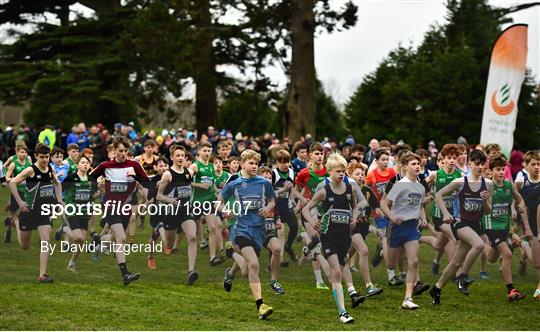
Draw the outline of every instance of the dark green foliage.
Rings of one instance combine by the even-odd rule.
[[[433,27],[425,34],[423,42],[416,50],[399,47],[390,53],[373,73],[367,76],[347,104],[345,111],[349,121],[349,126],[356,138],[366,142],[373,137],[395,140],[402,139],[414,145],[420,143],[426,144],[431,138],[440,143],[454,141],[460,136],[465,136],[471,144],[479,141],[491,48],[501,30],[501,24],[510,21],[501,15],[502,10],[491,7],[483,0],[465,0],[460,2],[448,1],[447,25]],[[522,87],[515,140],[524,148],[532,148],[540,146],[539,129],[540,117],[538,96],[534,92],[534,81],[528,75]]]

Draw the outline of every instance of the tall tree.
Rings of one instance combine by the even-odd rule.
[[[92,4],[98,9],[94,18],[78,18],[71,24],[63,26],[40,22],[34,32],[20,35],[15,43],[2,46],[0,50],[0,98],[10,104],[29,101],[30,109],[25,115],[27,122],[38,125],[53,123],[69,128],[74,121],[103,122],[108,125],[118,122],[137,119],[137,109],[142,105],[160,104],[167,92],[177,92],[180,78],[189,76],[190,71],[177,61],[185,51],[181,38],[182,32],[187,30],[187,26],[181,26],[176,19],[172,18],[167,7],[156,1],[141,9],[135,4],[123,6],[114,6],[114,1],[103,3],[96,1]],[[148,21],[155,22],[148,26]],[[175,58],[168,55],[175,54]]]
[[[433,138],[439,142],[450,142],[461,136],[465,136],[471,142],[478,142],[479,138],[491,48],[493,43],[501,30],[501,25],[510,21],[503,14],[505,10],[491,7],[483,0],[448,1],[447,23],[441,26],[434,26],[425,35],[422,44],[416,49],[400,47],[390,53],[373,73],[367,76],[347,104],[345,110],[349,123],[361,124],[351,129],[356,136],[365,142],[373,137],[385,138],[394,140],[403,139],[412,144],[425,143]],[[520,100],[516,140],[524,146],[532,147],[540,143],[533,129],[540,120],[538,110],[539,101],[534,92],[535,87],[532,79],[528,76],[523,84]]]

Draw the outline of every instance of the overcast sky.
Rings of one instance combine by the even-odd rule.
[[[345,103],[361,82],[364,76],[375,70],[378,65],[385,56],[401,42],[405,46],[411,45],[418,46],[421,42],[424,34],[433,23],[445,24],[445,1],[438,1],[434,0],[424,1],[418,0],[414,1],[404,0],[397,1],[379,0],[352,0],[358,5],[358,21],[355,27],[346,31],[321,35],[315,41],[315,59],[318,76],[323,81],[326,91],[332,95],[339,103]],[[539,52],[539,45],[540,5],[511,15],[515,23],[525,23],[529,25],[529,50],[527,66],[532,69],[537,82],[539,82],[540,59]],[[499,7],[509,7],[522,3],[529,3],[534,1],[504,1],[490,0],[489,4]],[[337,3],[342,0],[333,0]]]
[[[332,95],[340,105],[345,104],[366,75],[374,71],[385,56],[400,44],[407,46],[411,45],[415,47],[420,44],[426,31],[434,24],[444,24],[446,15],[445,0],[353,0],[358,7],[358,20],[356,26],[345,31],[319,35],[315,41],[315,60],[318,77],[322,80],[327,92]],[[528,41],[529,51],[527,65],[532,70],[537,82],[540,82],[540,55],[539,51],[540,37],[540,5],[511,15],[515,23],[525,23],[529,25]],[[266,70],[283,89],[287,85],[287,80],[281,68],[273,67]],[[535,2],[527,1],[489,0],[490,5],[500,7],[511,7],[518,4]],[[77,4],[69,8],[86,16],[91,15],[92,11],[81,5]],[[347,0],[331,0],[332,6],[341,6]],[[230,71],[225,70],[238,77],[236,70]],[[0,32],[0,38],[5,38],[4,33]],[[52,20],[57,19],[53,16]]]

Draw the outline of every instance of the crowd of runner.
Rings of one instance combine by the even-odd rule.
[[[437,148],[433,141],[425,148],[414,148],[403,142],[372,139],[367,146],[360,145],[349,135],[344,142],[326,138],[320,142],[305,134],[297,143],[268,134],[255,138],[210,128],[204,133],[182,129],[137,133],[131,125],[117,124],[111,133],[101,125],[92,126],[88,133],[85,124],[79,124],[64,138],[48,126],[38,134],[21,133],[10,126],[2,133],[4,162],[0,164],[0,178],[12,193],[6,208],[4,243],[12,242],[14,235],[23,249],[29,249],[32,231],[37,230],[41,242],[50,243],[51,232],[57,241],[63,238],[70,243],[83,244],[88,240],[96,246],[92,258],[97,262],[103,252],[114,252],[125,285],[137,280],[141,274],[128,271],[124,244],[134,245],[136,232],[148,220],[151,226],[147,244],[162,243],[163,253],[150,251],[147,258],[147,269],[158,269],[159,254],[168,255],[180,249],[179,243],[185,240],[188,260],[186,283],[190,286],[200,278],[196,268],[197,253],[208,248],[208,263],[214,267],[226,263],[222,287],[229,293],[237,276],[247,277],[260,319],[266,319],[274,310],[262,300],[259,257],[265,247],[269,253],[270,288],[277,294],[286,294],[279,280],[280,270],[292,262],[311,267],[317,289],[331,289],[341,323],[354,322],[345,305],[345,293],[350,297],[352,309],[358,307],[366,298],[383,294],[383,289],[372,282],[369,270],[383,263],[386,267],[388,287],[406,286],[402,309],[419,309],[412,299],[429,290],[433,305],[440,305],[442,289],[451,280],[465,296],[474,280],[468,273],[479,256],[481,267],[480,278],[488,279],[487,262],[499,264],[509,301],[519,301],[527,295],[519,291],[512,280],[513,251],[519,251],[519,275],[526,275],[529,263],[540,280],[540,238],[538,234],[540,194],[540,151],[513,151],[508,161],[497,144],[469,146],[464,138]],[[431,274],[441,276],[433,286],[422,282],[418,266],[420,244],[433,248]],[[80,213],[54,218],[43,213],[45,205],[75,205]],[[54,282],[47,270],[50,249],[41,247],[38,282]],[[140,206],[172,207],[147,217],[138,213]],[[67,271],[76,271],[81,248],[73,250]],[[356,290],[351,272],[361,272],[364,284]],[[371,235],[376,239],[377,247],[368,249],[365,239]],[[100,215],[91,212],[89,202],[104,207]],[[540,282],[532,297],[540,300]]]

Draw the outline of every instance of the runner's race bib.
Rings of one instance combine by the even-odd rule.
[[[248,196],[243,196],[241,200],[244,212],[246,210],[257,210],[261,208],[262,208],[263,204],[262,203],[262,199],[260,196],[252,195],[246,195]]]
[[[446,196],[444,197],[443,198],[444,204],[446,208],[450,211],[453,211],[454,203],[455,199],[454,196]]]
[[[274,218],[266,218],[265,221],[265,231],[272,231],[276,230],[276,226]]]
[[[492,215],[493,217],[508,216],[509,214],[509,204],[507,203],[498,203],[493,205]]]
[[[54,196],[54,185],[50,184],[49,185],[45,185],[40,187],[39,196],[41,198],[49,198]]]
[[[192,189],[191,186],[179,186],[181,187],[177,187],[177,198],[181,199],[186,198],[190,198],[192,193]]]
[[[413,206],[418,207],[421,205],[422,201],[422,195],[418,193],[414,193],[412,192],[408,194],[408,198],[409,200],[408,205],[412,205]]]
[[[126,192],[128,188],[128,184],[125,182],[111,182],[110,188],[111,186],[111,192]]]
[[[338,209],[333,209],[329,210],[329,216],[330,222],[340,224],[348,224],[352,216],[352,214],[350,210]]]
[[[286,191],[281,192],[278,194],[278,198],[284,199],[288,199],[290,195],[290,191],[288,190],[284,190]]]
[[[75,200],[78,201],[88,201],[90,200],[91,192],[89,189],[76,189],[75,194]]]
[[[482,210],[483,206],[483,200],[480,198],[465,198],[464,203],[464,207],[465,211],[472,212],[478,212]]]
[[[206,183],[211,186],[212,184],[213,186],[214,181],[213,177],[206,176],[202,176],[201,179],[201,183]]]

